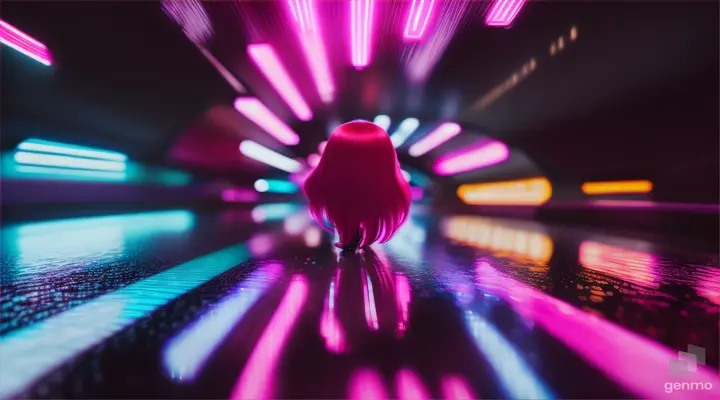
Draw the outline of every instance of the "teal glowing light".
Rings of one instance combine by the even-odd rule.
[[[127,160],[127,156],[121,153],[87,147],[35,139],[28,139],[18,144],[17,149],[19,150],[55,154],[83,157],[111,161],[119,161],[123,162]]]
[[[0,370],[0,398],[15,397],[38,379],[72,359],[78,354],[98,344],[163,306],[249,259],[249,253],[244,243],[223,249],[189,261],[78,306],[48,319],[14,331],[0,337],[0,358],[3,364]]]
[[[409,167],[403,166],[402,168],[410,177],[409,181],[415,185],[425,188],[431,185],[431,180],[424,174],[419,171]]]
[[[272,204],[265,204],[257,206],[251,211],[251,216],[254,222],[260,223],[268,221],[282,220],[300,208],[297,204],[287,203],[274,203]]]
[[[254,185],[255,189],[259,192],[290,194],[296,193],[298,190],[298,186],[291,182],[282,180],[272,180],[258,179]]]
[[[45,167],[22,165],[16,165],[13,170],[20,175],[31,175],[37,178],[54,179],[86,180],[93,181],[124,181],[129,177],[125,171],[103,171],[83,170],[65,169],[61,168]]]
[[[125,161],[112,161],[84,158],[80,158],[72,156],[58,155],[20,151],[15,153],[14,158],[15,162],[19,164],[69,168],[87,169],[91,170],[110,171],[124,171],[126,167]]]

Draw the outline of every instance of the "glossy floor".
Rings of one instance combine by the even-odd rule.
[[[360,254],[340,254],[331,246],[333,238],[309,220],[307,210],[293,204],[270,204],[247,211],[205,213],[177,210],[25,223],[2,228],[2,295],[0,350],[0,397],[173,398],[345,398],[456,399],[479,398],[719,398],[720,382],[718,375],[720,278],[717,255],[689,254],[673,246],[527,222],[472,216],[440,216],[419,208],[391,242]]]

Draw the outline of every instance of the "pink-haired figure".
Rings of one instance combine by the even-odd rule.
[[[402,176],[396,152],[388,134],[385,130],[369,121],[356,120],[341,125],[334,130],[327,143],[319,163],[306,179],[304,189],[310,204],[310,211],[314,219],[330,230],[335,230],[339,236],[339,241],[336,246],[345,250],[353,250],[378,242],[387,242],[406,220],[411,202],[411,191],[409,185]]]

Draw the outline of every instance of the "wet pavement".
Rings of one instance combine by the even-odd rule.
[[[0,398],[273,398],[432,399],[504,398],[523,399],[566,398],[719,398],[720,274],[717,254],[693,254],[671,244],[616,237],[595,232],[487,217],[440,215],[417,206],[411,219],[390,242],[359,254],[341,254],[332,245],[333,237],[311,222],[306,209],[294,204],[267,204],[252,209],[204,213],[176,210],[35,222],[5,226],[2,231],[2,281],[0,325]]]

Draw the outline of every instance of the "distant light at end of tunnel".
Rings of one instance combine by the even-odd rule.
[[[511,25],[525,4],[526,0],[495,0],[493,4],[490,7],[487,13],[485,22],[487,26],[503,27],[507,27]]]
[[[631,194],[646,194],[651,192],[653,188],[652,182],[648,180],[630,180],[626,181],[616,181],[594,182],[587,182],[583,184],[581,188],[584,194],[589,195]]]
[[[373,119],[373,123],[379,126],[385,130],[386,131],[388,130],[391,124],[391,119],[389,116],[385,115],[378,115]]]
[[[544,204],[552,197],[552,184],[545,178],[532,178],[528,179],[509,181],[488,183],[468,184],[461,185],[457,191],[458,197],[465,203],[471,205],[501,205],[524,206],[539,206]]]
[[[407,152],[413,157],[419,157],[434,149],[458,135],[461,131],[460,125],[452,122],[447,122],[442,124],[426,136],[411,146]]]
[[[480,146],[462,150],[439,158],[435,163],[434,170],[439,175],[445,176],[457,174],[496,165],[506,161],[510,154],[509,150],[505,144],[497,141],[494,141]]]
[[[290,146],[297,145],[300,141],[299,136],[286,124],[268,109],[259,99],[252,97],[241,97],[235,100],[234,105],[236,110],[269,134],[274,137],[283,144]]]
[[[275,90],[290,108],[297,118],[303,121],[310,121],[313,117],[312,112],[287,70],[283,65],[278,55],[272,46],[268,44],[253,44],[248,46],[248,53],[255,64],[272,85]]]
[[[239,148],[241,153],[247,157],[268,165],[290,173],[298,172],[302,169],[302,165],[294,159],[290,158],[266,148],[250,140],[246,140],[241,143]]]
[[[351,19],[350,23],[351,29],[351,57],[352,65],[357,69],[363,69],[369,64],[371,55],[374,12],[374,0],[351,0]]]
[[[44,65],[48,66],[52,66],[52,57],[47,47],[43,44],[5,21],[0,20],[0,43],[1,43]]]
[[[435,0],[413,0],[407,18],[404,34],[404,38],[407,40],[420,40],[424,35],[435,7]]]

